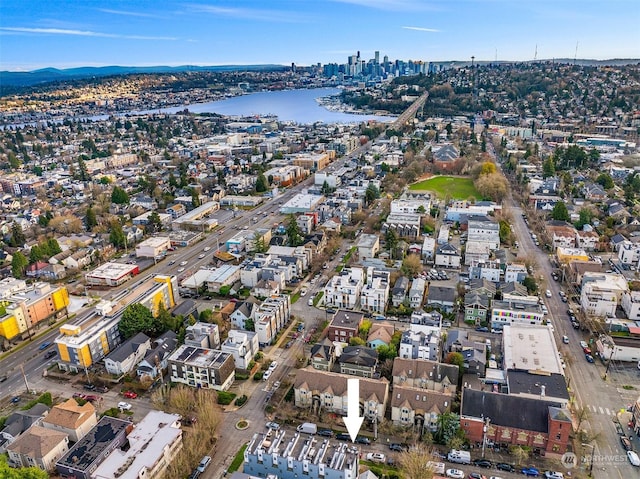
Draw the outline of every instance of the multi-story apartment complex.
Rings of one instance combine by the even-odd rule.
[[[501,301],[495,300],[492,302],[491,325],[491,329],[499,330],[508,324],[522,324],[541,325],[544,319],[544,315],[539,305],[514,301]]]
[[[324,292],[324,299],[326,307],[332,308],[355,309],[360,303],[360,297],[362,289],[364,285],[364,270],[361,268],[349,268],[343,270],[340,274],[332,277],[325,287]]]
[[[228,390],[235,378],[235,366],[232,354],[218,350],[182,345],[168,359],[170,377],[172,382],[182,383],[194,387],[221,390]]]
[[[258,336],[258,342],[262,345],[270,344],[273,340],[278,332],[285,326],[289,319],[291,304],[289,295],[273,295],[263,301],[256,311],[254,323],[256,332]]]
[[[66,314],[69,303],[69,297],[66,287],[52,285],[48,283],[39,282],[29,286],[23,281],[4,281],[3,295],[0,301],[0,336],[10,340],[29,330],[39,324],[52,318],[60,317]]]
[[[161,303],[166,310],[175,306],[178,295],[177,277],[171,276],[159,275],[151,280],[144,283],[129,293],[121,297],[115,304],[107,303],[99,303],[95,310],[71,323],[66,324],[60,327],[60,335],[55,341],[59,354],[58,366],[63,370],[78,371],[88,367],[103,358],[121,344],[121,338],[118,327],[119,322],[126,306],[130,304],[139,303],[150,309],[153,315],[158,315]]]
[[[389,283],[391,274],[387,271],[377,270],[372,267],[367,267],[366,283],[361,292],[361,299],[360,303],[362,309],[370,312],[383,313],[385,312],[389,298],[389,293],[390,287]]]
[[[610,273],[600,273],[588,272],[583,275],[581,287],[581,295],[580,297],[582,309],[586,315],[600,317],[615,317],[615,312],[617,307],[622,301],[623,295],[629,291],[629,287],[626,279],[622,275]]]

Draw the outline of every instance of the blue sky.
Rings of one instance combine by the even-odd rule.
[[[376,49],[391,59],[437,61],[470,59],[471,55],[480,60],[532,60],[537,49],[537,59],[567,57],[578,58],[640,58],[640,0],[263,0],[3,0],[0,4],[0,70],[28,70],[37,68],[115,65],[210,65],[275,63],[280,64],[345,63],[347,56],[359,50],[364,59],[370,59]]]

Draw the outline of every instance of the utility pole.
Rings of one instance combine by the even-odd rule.
[[[489,417],[485,417],[485,422],[483,426],[483,433],[482,454],[482,458],[486,457],[485,456],[485,446],[487,441],[486,436],[490,422],[491,421]]]
[[[28,394],[29,393],[31,392],[26,375],[24,371],[24,369],[23,364],[20,364],[20,367],[24,382],[24,383]]]

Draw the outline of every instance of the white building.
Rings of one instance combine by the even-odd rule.
[[[357,244],[358,252],[358,256],[361,261],[374,258],[378,253],[380,249],[379,236],[375,234],[361,234]]]
[[[258,335],[254,332],[234,330],[230,330],[227,338],[222,344],[220,348],[223,352],[231,353],[233,356],[236,368],[241,369],[248,369],[250,363],[253,359],[254,355],[259,351]]]
[[[423,261],[428,262],[433,260],[435,252],[435,246],[436,242],[434,238],[425,235],[423,242],[421,254]]]
[[[628,319],[635,321],[640,320],[640,291],[628,291],[623,293],[621,303],[621,305],[626,314]]]
[[[180,427],[181,416],[160,411],[152,410],[139,422],[127,436],[128,448],[114,448],[91,475],[91,479],[137,479],[141,478],[154,479],[163,477],[168,466],[182,448],[182,431]]]
[[[612,273],[603,273],[587,272],[583,275],[581,287],[581,305],[583,310],[586,315],[600,317],[604,317],[608,316],[615,317],[615,310],[622,300],[623,294],[629,291],[628,284],[624,276]]]
[[[520,324],[510,324],[503,327],[503,356],[505,369],[525,371],[538,371],[542,374],[564,374],[552,328],[545,326],[536,326]]]
[[[355,267],[353,268],[345,268],[340,274],[333,276],[324,289],[324,301],[326,307],[353,310],[359,305],[361,292],[364,285],[364,269]]]
[[[264,345],[271,344],[276,335],[287,323],[289,319],[291,306],[290,295],[273,295],[265,299],[260,305],[255,313],[255,318],[254,322],[259,344]]]
[[[399,350],[398,357],[405,359],[422,359],[426,360],[437,361],[440,355],[440,341],[441,337],[439,331],[433,330],[428,332],[412,330],[407,330],[402,333],[402,337],[399,346]]]
[[[430,210],[431,206],[430,198],[425,197],[421,198],[402,198],[390,201],[390,213],[397,213],[404,214],[402,213],[419,214],[428,214]]]
[[[491,321],[491,330],[500,330],[506,325],[543,325],[544,315],[537,301],[535,305],[518,302],[511,302],[494,300],[492,304]]]
[[[171,247],[171,242],[169,237],[159,236],[149,238],[136,245],[135,253],[138,258],[144,257],[145,258],[162,258]]]
[[[419,277],[414,279],[409,290],[408,296],[411,308],[416,309],[421,307],[424,299],[424,295],[426,284],[426,280]]]
[[[185,345],[181,346],[168,358],[170,381],[185,384],[192,387],[221,390],[228,390],[235,378],[235,365],[233,357],[230,353],[218,350]]]
[[[640,257],[640,243],[633,243],[629,240],[625,240],[619,245],[618,254],[618,258],[621,263],[627,265],[638,264]]]
[[[488,243],[491,249],[496,249],[500,246],[499,228],[499,224],[488,221],[468,220],[468,242],[476,241]]]
[[[361,292],[361,299],[360,303],[362,309],[371,312],[384,313],[389,299],[389,287],[390,273],[387,271],[376,270],[372,267],[367,267],[367,281]]]

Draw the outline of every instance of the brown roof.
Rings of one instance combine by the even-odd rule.
[[[559,237],[566,237],[575,238],[576,229],[570,226],[566,225],[547,225],[547,230],[553,234]]]
[[[390,344],[394,331],[394,326],[385,324],[372,324],[369,334],[367,338],[367,342],[371,342],[377,340],[382,340],[386,345]]]
[[[16,439],[7,449],[21,455],[26,455],[35,458],[43,458],[67,438],[67,434],[62,432],[45,428],[40,426],[34,425]]]
[[[329,392],[336,396],[343,396],[347,394],[347,380],[354,377],[337,373],[316,370],[310,367],[307,367],[297,372],[294,384],[294,389],[302,389],[319,393]],[[360,386],[360,398],[365,401],[373,399],[381,404],[385,403],[388,395],[389,387],[389,383],[386,378],[374,379],[358,377]]]
[[[90,402],[86,402],[83,406],[79,406],[75,399],[68,399],[68,400],[53,407],[48,415],[43,422],[74,430],[78,428],[91,417],[95,414],[95,408]]]
[[[391,401],[391,407],[405,407],[419,414],[425,414],[433,412],[440,414],[444,413],[450,410],[452,402],[455,396],[454,394],[447,394],[425,389],[405,386],[394,385]]]
[[[419,359],[411,359],[395,358],[392,373],[392,377],[403,376],[409,379],[423,379],[432,380],[436,382],[440,382],[447,381],[455,387],[457,387],[459,370],[459,366],[441,363],[434,361]]]

